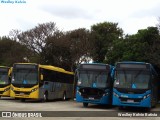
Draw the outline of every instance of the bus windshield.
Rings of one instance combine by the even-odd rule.
[[[17,84],[37,84],[38,80],[38,75],[36,70],[34,69],[16,69],[14,72],[13,70],[12,83]]]
[[[124,88],[139,89],[148,89],[149,87],[150,75],[149,71],[141,70],[118,70],[120,71],[116,71],[116,76],[115,74],[116,80],[114,82],[114,87],[120,88]]]
[[[0,84],[9,84],[8,72],[7,71],[5,72],[1,72],[0,70]]]
[[[78,86],[89,87],[103,88],[107,87],[107,77],[108,79],[107,71],[79,71],[79,73]]]

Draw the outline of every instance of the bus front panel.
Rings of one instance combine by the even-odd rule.
[[[111,98],[111,93],[109,89],[101,90],[102,89],[90,88],[81,88],[77,87],[76,97],[76,101],[79,102],[89,103],[96,104],[108,104],[112,101],[110,100]]]
[[[130,106],[141,107],[145,107],[149,108],[152,106],[151,99],[152,94],[151,85],[151,75],[150,70],[148,64],[126,64],[122,63],[124,64],[118,64],[116,67],[115,78],[113,90],[113,105],[122,106]]]
[[[114,88],[113,91],[113,100],[112,104],[118,106],[126,106],[141,107],[146,107],[150,108],[151,106],[151,90],[144,91],[143,93],[136,93],[136,94],[132,92],[127,93],[121,92]]]
[[[10,96],[16,98],[25,98],[38,99],[39,97],[39,85],[36,85],[32,87],[28,88],[14,87],[16,86],[11,85],[11,89]]]
[[[77,71],[76,76],[75,76],[77,79],[76,96],[76,101],[79,102],[87,103],[100,104],[111,104],[112,92],[111,93],[112,88],[111,81],[112,80],[110,74],[110,68],[108,65],[96,64],[81,64],[81,65]]]
[[[20,98],[37,98],[35,99],[39,98],[39,78],[38,69],[38,65],[32,64],[14,64],[13,69],[12,79],[11,84],[11,94],[10,92],[11,97]]]

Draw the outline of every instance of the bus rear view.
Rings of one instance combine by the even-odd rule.
[[[121,107],[126,106],[141,107],[150,108],[156,105],[157,101],[157,89],[158,91],[157,84],[157,76],[156,72],[152,66],[151,64],[142,62],[118,62],[115,68],[115,78],[113,90],[113,105],[116,105]]]
[[[88,103],[97,104],[111,104],[112,100],[112,79],[111,75],[112,69],[113,67],[109,65],[105,64],[80,64],[80,65],[77,70],[75,75],[77,83],[76,94],[76,101],[78,102],[82,102],[84,107],[87,107],[88,105]]]

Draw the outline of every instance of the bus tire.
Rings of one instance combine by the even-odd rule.
[[[63,96],[62,100],[63,99],[64,102],[66,99],[66,93],[64,91]]]
[[[83,107],[88,107],[88,103],[83,103]]]

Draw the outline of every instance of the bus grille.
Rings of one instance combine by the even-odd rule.
[[[26,92],[22,91],[24,92],[20,91],[14,91],[16,95],[17,94],[23,94],[28,95],[32,92]]]
[[[123,102],[128,102],[129,100],[133,100],[135,102],[141,102],[143,98],[124,98],[120,97],[120,100]]]
[[[90,98],[88,97],[93,97],[95,99],[99,99],[103,96],[104,92],[103,90],[95,88],[81,88],[79,91],[81,92],[81,96],[86,99]]]

